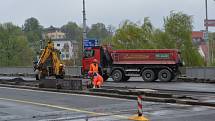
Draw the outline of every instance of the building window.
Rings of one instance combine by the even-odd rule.
[[[57,44],[58,48],[60,45],[61,44]]]
[[[69,54],[66,54],[66,58],[69,58]]]

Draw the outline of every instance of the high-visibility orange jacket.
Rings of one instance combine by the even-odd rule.
[[[93,63],[89,65],[91,66],[90,67],[89,71],[92,73],[98,73],[98,64],[94,63]]]
[[[103,77],[97,73],[95,77],[94,75],[93,82],[94,87],[101,87],[101,86],[103,83]]]

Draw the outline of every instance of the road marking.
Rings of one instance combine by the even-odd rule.
[[[47,107],[60,109],[70,111],[82,113],[93,114],[91,115],[106,116],[111,116],[122,119],[128,119],[128,117],[120,115],[113,115],[106,113],[100,113],[89,111],[79,109],[71,108],[64,107],[55,105],[41,103],[28,101],[23,100],[19,100],[6,98],[0,98],[0,100],[10,101],[15,102],[27,104],[30,104],[40,106],[45,106]]]
[[[39,92],[48,93],[55,94],[68,95],[75,96],[90,97],[94,97],[104,99],[108,99],[112,100],[110,99],[119,100],[132,102],[135,100],[123,99],[111,97],[97,96],[93,95],[79,94],[64,93],[58,92],[44,91],[39,90],[25,89],[16,88],[8,87],[0,87],[1,88],[9,89],[14,90],[21,90],[35,92]]]

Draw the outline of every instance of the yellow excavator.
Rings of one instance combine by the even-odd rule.
[[[63,79],[65,74],[64,65],[60,59],[59,54],[60,56],[60,51],[54,48],[54,43],[50,40],[49,39],[47,46],[42,50],[41,54],[37,63],[35,63],[34,67],[36,79],[37,80],[43,79],[48,76],[55,76],[57,80],[58,79]]]

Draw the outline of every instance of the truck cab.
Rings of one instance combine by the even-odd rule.
[[[97,59],[99,64],[100,75],[101,74],[103,76],[104,80],[107,80],[109,76],[110,72],[108,72],[108,68],[111,66],[112,62],[112,60],[109,54],[107,49],[101,46],[94,46],[96,47],[86,48],[84,49],[82,61],[82,71],[83,75],[86,75],[88,73],[90,64],[92,63],[94,59]]]

